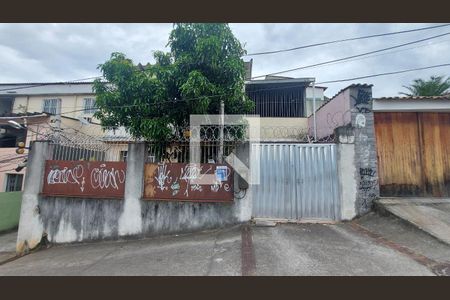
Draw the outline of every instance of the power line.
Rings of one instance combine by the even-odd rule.
[[[402,52],[414,49],[425,47],[442,43],[449,42],[450,40],[450,39],[447,39],[447,40],[436,42],[418,46],[392,51],[386,53],[382,53],[374,55],[371,55],[366,57],[362,57],[351,59],[345,61],[341,61],[332,63],[325,65],[326,66],[332,65],[349,62],[367,59],[381,56],[388,55],[400,52]],[[310,68],[314,68],[316,67],[312,67]],[[322,66],[317,66],[320,67]]]
[[[437,38],[448,35],[450,34],[450,32],[446,33],[414,41],[393,46],[372,51],[358,54],[328,61],[323,62],[305,66],[285,70],[271,73],[250,78],[252,79],[259,78],[267,76],[274,75],[291,72],[294,71],[313,67],[332,63],[347,60],[354,58],[385,51],[405,46],[418,43],[429,40]]]
[[[450,66],[450,62],[449,64],[443,64],[424,67],[413,69],[383,73],[352,78],[350,79],[337,80],[321,82],[315,83],[318,84],[331,83],[343,81],[348,81],[368,78],[381,76],[386,75],[402,73],[418,70],[430,69],[439,67]],[[171,103],[187,102],[188,101],[203,98],[199,97],[197,98],[185,99],[181,99],[165,101],[158,102],[147,104],[147,106],[152,105],[157,105]],[[248,92],[254,92],[272,90],[276,90],[288,88],[301,87],[305,84],[298,85],[294,85],[296,84],[283,87],[270,88],[256,89]],[[131,107],[142,106],[142,104],[133,104],[135,105],[113,106],[108,107],[115,108],[122,108]],[[70,111],[62,114],[68,114],[73,112],[82,111],[84,110],[76,110],[74,111]],[[228,94],[220,94],[222,95],[206,96],[204,97],[213,97],[222,96]]]
[[[97,77],[92,77],[80,79],[77,79],[69,81],[62,82],[46,83],[42,83],[27,85],[22,86],[15,88],[10,88],[0,89],[0,93],[1,91],[5,91],[16,90],[25,89],[42,86],[57,84],[68,84],[81,81],[96,79],[103,78],[103,76],[95,76]]]
[[[324,45],[343,42],[350,41],[365,39],[377,37],[393,35],[420,31],[449,26],[450,24],[443,24],[445,25],[440,25],[420,28],[408,30],[378,34],[344,39],[336,40],[301,46],[285,49],[270,51],[260,52],[243,55],[246,56],[253,56],[271,54],[291,51],[319,46]]]
[[[347,79],[329,81],[319,82],[315,83],[318,84],[331,83],[343,81],[348,81],[367,78],[393,74],[409,72],[411,71],[428,69],[447,66],[450,66],[450,62],[449,64],[443,64],[424,67],[413,69],[383,73],[364,76]],[[257,89],[248,92],[255,92],[272,90],[276,90],[287,89],[295,87],[300,87],[305,86],[304,84],[300,84],[296,85],[294,84],[289,86],[281,87],[267,88],[261,89]]]
[[[450,66],[450,63],[446,63],[448,64],[443,64],[425,67],[410,69],[399,71],[389,72],[376,74],[351,78],[345,79],[326,81],[316,83],[318,84],[333,83],[350,81],[375,77],[390,75],[404,73],[414,71],[422,70],[440,67],[449,66]]]

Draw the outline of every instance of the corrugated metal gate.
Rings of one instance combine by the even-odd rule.
[[[259,153],[259,155],[253,155],[253,159],[260,158],[260,185],[252,185],[253,191],[253,217],[260,218],[285,219],[291,220],[310,219],[340,220],[338,177],[336,155],[336,145],[332,144],[253,144],[253,153]]]

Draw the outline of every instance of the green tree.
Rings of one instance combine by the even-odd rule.
[[[413,83],[408,86],[403,86],[410,92],[408,93],[401,92],[401,94],[408,96],[439,96],[448,93],[450,88],[450,78],[444,79],[444,76],[431,76],[429,80],[417,79],[414,80]]]
[[[188,127],[190,114],[218,114],[221,100],[225,105],[225,113],[230,114],[249,113],[254,103],[245,95],[244,84],[245,68],[241,57],[246,52],[227,24],[189,24],[174,24],[168,43],[171,52],[166,53],[159,51],[154,52],[155,63],[142,66],[137,66],[122,53],[112,53],[111,59],[98,66],[107,82],[96,80],[94,86],[98,111],[96,115],[105,127],[124,126],[134,137],[157,141],[167,139],[174,134],[174,128]]]

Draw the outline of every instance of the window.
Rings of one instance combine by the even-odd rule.
[[[127,151],[120,151],[120,161],[122,161],[126,162],[127,156]]]
[[[6,192],[21,191],[22,188],[23,174],[7,174],[6,191],[5,189]]]
[[[43,112],[44,112],[56,115],[58,106],[58,104],[61,99],[60,99],[54,98],[56,99],[44,99],[43,102]]]
[[[84,102],[83,106],[84,108],[84,113],[87,114],[92,114],[96,112],[97,110],[95,103],[95,98],[84,98]]]
[[[277,85],[273,84],[271,85],[267,84],[267,87],[261,87],[258,85],[246,85],[246,91],[247,95],[255,104],[252,114],[257,114],[261,117],[273,117],[292,118],[305,117],[304,106],[304,100],[305,88],[301,86],[300,87],[285,85]]]

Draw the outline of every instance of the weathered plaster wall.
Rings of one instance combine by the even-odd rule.
[[[39,244],[44,233],[43,224],[40,215],[39,198],[39,194],[42,189],[44,177],[45,160],[48,156],[49,147],[47,142],[33,142],[28,155],[27,170],[27,175],[25,179],[24,189],[22,195],[22,200],[20,217],[16,250],[19,253],[24,253],[31,249],[35,248]]]
[[[355,216],[364,214],[371,210],[373,204],[373,200],[379,197],[378,173],[376,147],[374,127],[374,117],[372,109],[372,95],[371,86],[363,85],[358,85],[350,87],[346,90],[349,98],[351,122],[346,126],[336,128],[335,133],[336,142],[339,143],[339,152],[340,156],[339,161],[339,173],[341,184],[342,210],[342,215],[343,219],[350,219]]]
[[[357,177],[356,179],[357,172],[355,164],[355,146],[353,142],[347,140],[342,143],[338,144],[338,173],[340,189],[341,209],[341,220],[349,220],[353,219],[356,215],[356,205],[355,207],[357,192]]]
[[[317,137],[320,138],[328,136],[333,134],[335,128],[349,124],[351,122],[350,99],[350,89],[345,89],[316,111],[316,115]],[[308,122],[309,134],[312,135],[314,134],[314,118],[312,114],[308,118]]]
[[[145,157],[145,144],[129,144],[127,163],[127,173],[124,199],[89,199],[62,197],[45,197],[38,194],[43,181],[42,176],[44,165],[37,165],[31,161],[32,174],[36,176],[32,183],[33,188],[26,189],[19,228],[19,234],[17,250],[21,254],[24,250],[24,243],[31,249],[36,246],[44,234],[51,243],[65,243],[104,239],[114,239],[130,236],[136,236],[140,237],[171,233],[177,233],[216,228],[239,223],[249,221],[251,216],[251,193],[247,194],[243,199],[237,199],[232,203],[209,203],[166,201],[155,201],[141,200],[142,193]],[[35,157],[39,157],[45,162],[47,143],[37,142],[41,146],[32,148]],[[235,186],[237,186],[237,177],[235,177]]]
[[[351,119],[351,124],[354,129],[355,147],[355,163],[357,170],[357,195],[356,208],[358,215],[364,214],[371,210],[373,204],[373,200],[379,197],[378,170],[377,156],[375,135],[374,122],[372,91],[371,86],[366,86],[356,86],[349,89],[350,93]]]

